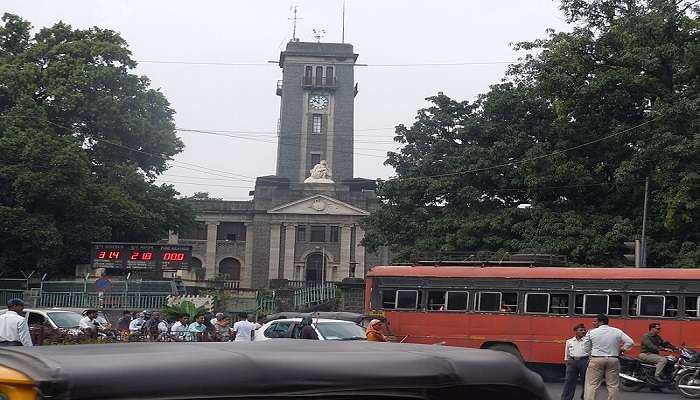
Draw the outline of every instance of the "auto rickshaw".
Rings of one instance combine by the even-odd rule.
[[[116,400],[131,399],[326,399],[342,400],[357,399],[387,400],[408,399],[499,399],[544,400],[549,399],[540,377],[527,369],[511,355],[495,351],[424,345],[390,343],[313,341],[281,339],[263,342],[237,343],[132,343],[62,346],[22,347],[0,347],[0,398],[12,400],[62,399],[71,400],[94,399]]]

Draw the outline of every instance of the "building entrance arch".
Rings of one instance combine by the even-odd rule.
[[[323,281],[328,278],[323,271],[325,264],[327,267],[328,260],[326,257],[324,261],[324,256],[320,253],[313,253],[308,255],[305,262],[305,267],[304,280],[308,283],[319,283]]]

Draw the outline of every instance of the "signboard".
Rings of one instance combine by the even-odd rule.
[[[132,243],[93,243],[91,264],[93,268],[103,268],[137,270],[189,270],[192,256],[192,247],[184,245]]]

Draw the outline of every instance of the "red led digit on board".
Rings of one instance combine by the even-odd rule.
[[[174,252],[167,252],[163,254],[163,260],[166,261],[183,261],[185,256],[185,254],[184,253]]]
[[[106,251],[99,251],[97,254],[97,259],[104,259],[108,256],[107,255]]]
[[[107,258],[110,259],[119,259],[120,253],[119,251],[110,251]]]
[[[139,258],[140,253],[138,252],[132,252],[130,258],[130,260],[138,260]]]
[[[153,255],[153,253],[151,252],[143,252],[141,256],[141,260],[148,261],[152,259]]]

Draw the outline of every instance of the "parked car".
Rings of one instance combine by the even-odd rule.
[[[509,354],[495,351],[426,345],[366,342],[319,341],[280,339],[239,345],[228,343],[171,343],[89,344],[80,346],[0,347],[0,398],[88,400],[93,399],[179,399],[184,400],[207,399],[258,399],[295,400],[311,399],[358,400],[430,400],[496,399],[549,400],[542,379]],[[148,384],[124,384],[143,381]]]
[[[48,324],[49,327],[55,329],[63,329],[67,330],[79,328],[79,322],[82,318],[81,314],[73,311],[59,308],[49,308],[43,309],[29,308],[25,308],[24,313],[30,327],[34,325],[43,325]],[[8,309],[0,310],[0,315],[5,313]]]
[[[315,330],[320,340],[366,340],[365,331],[363,328],[353,322],[343,320],[329,319],[319,319],[317,318],[313,320],[312,326]],[[261,341],[278,338],[299,338],[301,329],[300,326],[301,318],[289,318],[287,319],[277,319],[264,324],[255,333],[254,341]]]

